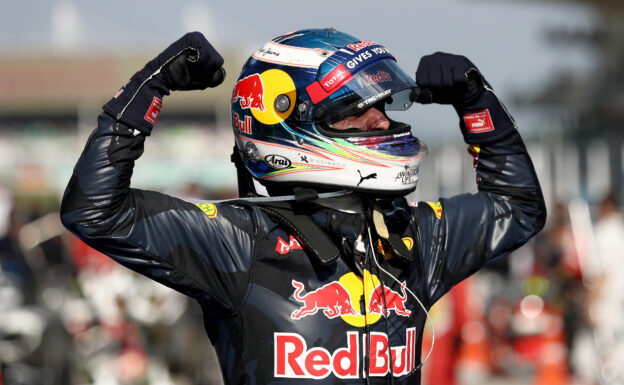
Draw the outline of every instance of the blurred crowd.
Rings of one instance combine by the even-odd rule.
[[[172,385],[221,384],[216,358],[205,335],[201,310],[195,302],[176,292],[126,269],[89,247],[64,229],[59,220],[58,209],[45,213],[34,207],[16,207],[8,191],[0,189],[0,385],[78,385],[84,384],[107,385]],[[190,186],[184,194],[200,194],[198,186]]]
[[[526,245],[507,258],[493,264],[457,286],[432,308],[435,330],[435,347],[430,363],[424,366],[424,384],[519,384],[552,385],[575,384],[581,385],[624,384],[624,217],[617,193],[611,193],[592,205],[582,199],[556,203],[550,209],[547,227]]]
[[[160,385],[221,384],[217,363],[204,331],[200,309],[194,301],[124,268],[84,244],[61,227],[56,208],[18,205],[9,191],[0,188],[0,385]],[[423,368],[423,383],[432,385],[473,384],[624,384],[624,218],[618,195],[612,192],[599,202],[573,201],[556,203],[550,209],[547,227],[533,240],[510,257],[495,263],[456,287],[434,306],[431,312],[435,327],[435,348]],[[199,197],[205,193],[197,186],[190,186],[181,194]],[[423,348],[423,358],[429,351],[432,336],[428,332]]]

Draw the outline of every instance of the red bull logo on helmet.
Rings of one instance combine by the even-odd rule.
[[[264,112],[266,109],[263,102],[264,92],[264,86],[262,78],[260,74],[252,74],[238,81],[235,86],[232,98],[232,103],[236,103],[238,101],[242,109],[255,109]]]
[[[291,314],[291,319],[298,320],[305,317],[321,314],[330,319],[341,317],[343,321],[351,325],[360,327],[376,323],[383,317],[389,317],[392,311],[396,316],[409,317],[412,312],[407,307],[406,282],[401,283],[400,292],[393,290],[379,281],[378,277],[364,270],[364,277],[360,277],[352,273],[345,274],[337,281],[330,282],[317,289],[308,291],[302,282],[292,280],[294,291],[292,297],[299,305]]]
[[[363,40],[363,41],[355,43],[349,44],[346,46],[356,52],[362,49],[372,45],[378,45],[378,43],[368,40]]]

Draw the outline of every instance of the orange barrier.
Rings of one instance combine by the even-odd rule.
[[[571,383],[567,359],[567,349],[562,316],[557,312],[550,310],[548,316],[548,326],[541,336],[539,354],[536,361],[536,369],[535,376],[533,380],[533,385],[566,385]]]

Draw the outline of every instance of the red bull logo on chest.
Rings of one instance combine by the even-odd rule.
[[[330,282],[317,289],[306,291],[305,286],[302,282],[291,280],[294,291],[292,297],[300,306],[291,313],[291,319],[298,320],[304,317],[321,314],[330,319],[340,317],[346,322],[351,325],[360,327],[377,322],[383,316],[388,318],[393,310],[395,315],[403,317],[409,317],[412,311],[407,308],[406,282],[401,283],[400,292],[393,290],[379,281],[378,277],[364,270],[364,276],[360,277],[352,273],[345,274],[337,281]]]
[[[416,331],[413,327],[405,329],[404,345],[390,346],[389,336],[381,332],[363,333],[355,330],[346,332],[346,345],[331,351],[323,347],[308,347],[305,337],[295,333],[274,333],[274,377],[321,379],[331,376],[344,379],[350,379],[385,376],[389,373],[396,377],[408,375],[415,369],[416,353]],[[298,320],[307,317],[326,317],[330,319],[340,318],[350,325],[361,327],[375,323],[383,317],[397,316],[402,317],[409,317],[413,311],[407,308],[406,282],[401,283],[399,291],[392,290],[389,286],[381,283],[378,277],[364,269],[363,277],[352,273],[345,274],[336,281],[329,282],[315,289],[306,289],[305,284],[296,280],[291,281],[294,291],[291,298],[299,304],[291,314],[291,319]]]
[[[346,288],[338,282],[332,282],[316,290],[309,292],[304,295],[300,295],[304,288],[303,284],[293,279],[292,284],[296,289],[293,295],[295,299],[303,304],[300,308],[292,312],[291,319],[298,319],[322,311],[324,315],[331,319],[343,315],[357,315],[357,313],[352,305],[350,295]]]
[[[369,311],[373,314],[382,314],[386,317],[390,315],[390,310],[392,310],[398,315],[408,317],[411,315],[411,311],[406,308],[405,305],[407,298],[405,289],[407,284],[404,281],[401,285],[401,294],[394,291],[383,285],[378,285],[370,296],[369,307]]]

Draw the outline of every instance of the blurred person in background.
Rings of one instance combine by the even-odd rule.
[[[67,287],[71,280],[64,269],[60,267],[63,263],[63,252],[58,237],[43,240],[32,248],[25,246],[23,229],[39,219],[38,211],[31,206],[32,211],[20,210],[15,207],[13,195],[0,185],[0,384],[22,385],[41,384],[60,385],[70,383],[74,354],[69,338],[59,317],[52,309],[42,306],[41,299],[46,288]]]
[[[611,192],[603,198],[598,206],[597,218],[594,228],[595,243],[599,259],[594,264],[595,268],[591,275],[588,308],[590,321],[593,328],[597,357],[598,383],[611,384],[620,384],[624,383],[624,253],[624,216],[618,205],[616,192]]]
[[[384,46],[331,29],[300,30],[272,39],[253,54],[241,70],[232,95],[231,113],[236,145],[232,158],[238,171],[240,200],[208,202],[177,198],[157,192],[130,188],[132,169],[162,109],[163,97],[174,91],[217,87],[225,77],[222,57],[199,32],[184,35],[138,72],[107,104],[77,164],[63,198],[61,216],[64,225],[84,241],[120,263],[198,300],[203,310],[206,330],[219,358],[225,383],[297,383],[306,378],[321,383],[353,382],[418,384],[420,379],[422,334],[428,309],[452,287],[488,263],[518,248],[543,227],[546,213],[541,191],[530,159],[511,116],[473,63],[464,57],[440,52],[421,58],[415,81],[405,74]],[[386,111],[409,109],[413,102],[453,105],[460,119],[460,128],[474,158],[479,192],[430,202],[408,203],[404,196],[416,190],[419,166],[426,153],[425,145],[412,134],[410,125],[393,120]]]
[[[6,189],[0,186],[0,274],[1,280],[18,288],[21,295],[20,301],[31,304],[35,299],[35,287],[33,274],[32,270],[28,264],[18,242],[19,221],[14,209],[13,198],[12,194]]]

